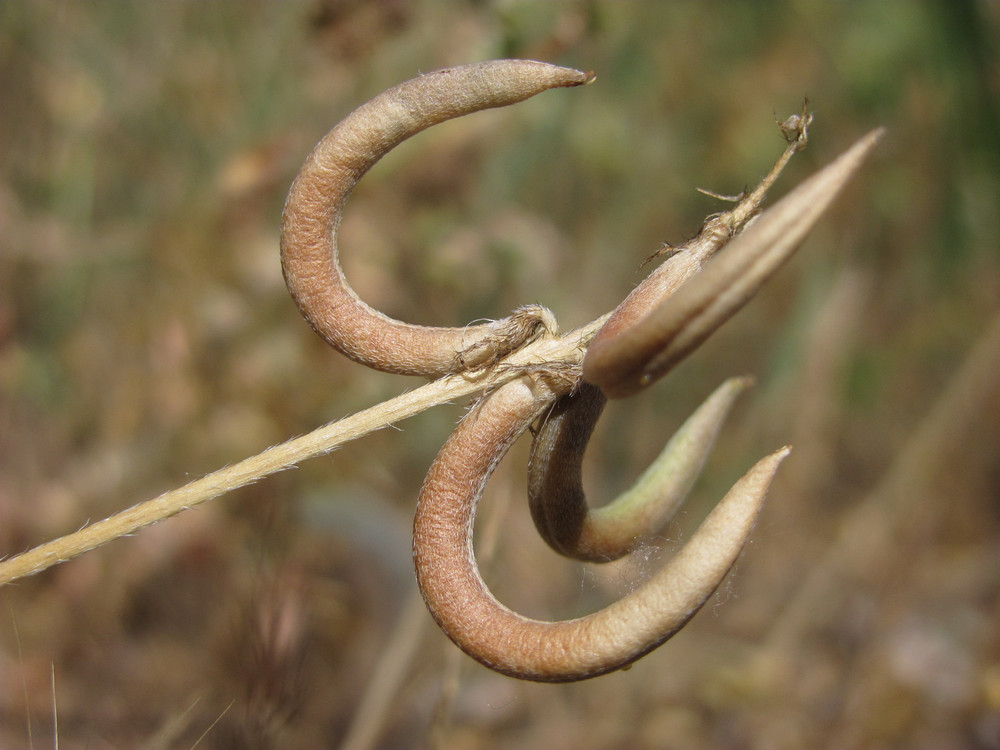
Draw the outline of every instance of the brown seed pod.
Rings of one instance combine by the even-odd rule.
[[[491,363],[535,337],[543,329],[556,327],[552,313],[538,305],[519,308],[510,317],[486,324],[453,328],[412,325],[391,318],[363,303],[348,283],[338,260],[337,230],[346,201],[361,177],[386,153],[407,138],[435,124],[476,111],[513,104],[552,88],[583,85],[594,79],[593,74],[533,61],[503,60],[456,67],[422,75],[386,91],[354,111],[324,137],[309,156],[289,192],[284,211],[281,244],[282,262],[286,283],[302,314],[325,340],[348,357],[373,368],[396,373],[434,377]]]

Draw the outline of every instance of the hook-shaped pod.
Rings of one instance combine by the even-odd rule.
[[[666,641],[697,612],[732,567],[751,531],[775,471],[790,449],[784,448],[758,462],[717,505],[676,557],[639,589],[594,614],[567,621],[548,622],[526,618],[501,605],[490,593],[477,570],[473,547],[473,527],[477,505],[492,472],[513,443],[558,395],[540,377],[522,376],[487,396],[465,417],[433,463],[420,493],[414,525],[414,558],[419,586],[431,613],[448,636],[474,659],[504,674],[534,681],[561,682],[591,678],[626,666]]]
[[[673,517],[699,475],[724,421],[738,396],[753,383],[750,377],[730,378],[716,389],[684,423],[633,486],[605,505],[595,508],[589,508],[582,484],[582,465],[585,451],[606,399],[599,388],[583,383],[577,391],[558,400],[535,433],[529,464],[528,496],[533,520],[539,533],[553,549],[569,557],[590,562],[609,562],[630,553],[645,540],[660,532]]]
[[[547,309],[536,305],[519,308],[510,317],[487,324],[455,328],[412,325],[391,318],[365,304],[348,284],[338,259],[337,230],[345,203],[358,181],[382,156],[405,139],[437,123],[477,111],[514,104],[549,89],[589,84],[594,74],[528,60],[499,60],[441,70],[414,78],[388,90],[352,112],[322,139],[307,159],[290,190],[284,210],[281,243],[282,264],[286,283],[302,314],[327,342],[350,358],[375,369],[410,375],[438,376],[461,369],[475,368],[503,356],[535,337],[543,327],[554,328],[554,319]]]

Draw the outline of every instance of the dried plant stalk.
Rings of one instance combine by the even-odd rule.
[[[341,445],[415,415],[427,409],[501,384],[513,378],[524,368],[546,363],[558,366],[578,365],[586,344],[605,318],[601,318],[584,327],[558,338],[548,337],[525,347],[505,361],[505,366],[475,379],[457,376],[443,378],[271,448],[228,467],[223,468],[181,487],[127,509],[72,533],[0,562],[0,585],[37,573],[190,508],[293,466],[305,460],[327,453]]]

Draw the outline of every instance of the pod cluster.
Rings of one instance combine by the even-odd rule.
[[[663,376],[741,308],[792,254],[875,144],[882,131],[873,131],[767,211],[760,212],[764,196],[790,155],[804,146],[811,117],[806,111],[780,124],[790,144],[772,171],[753,192],[737,197],[733,209],[709,218],[696,237],[666,254],[665,260],[615,309],[576,361],[534,365],[511,372],[509,356],[541,338],[559,336],[554,315],[545,307],[528,305],[495,322],[451,328],[419,326],[392,319],[364,303],[348,284],[339,262],[337,230],[346,201],[360,178],[394,146],[431,125],[472,112],[516,103],[549,89],[590,84],[594,74],[533,61],[499,60],[436,71],[400,84],[358,108],[324,137],[308,158],[290,190],[283,217],[281,252],[286,284],[305,318],[326,341],[351,359],[378,370],[425,377],[474,376],[503,370],[508,376],[470,409],[431,465],[416,506],[413,547],[417,581],[433,618],[459,647],[481,663],[516,678],[552,682],[580,680],[623,668],[666,641],[696,613],[729,571],[750,534],[774,474],[790,448],[784,447],[759,460],[730,490],[675,557],[639,589],[595,613],[569,621],[538,621],[513,612],[496,600],[479,575],[473,548],[474,514],[493,471],[516,440],[535,425],[528,480],[530,513],[541,536],[558,553],[583,561],[604,562],[623,556],[667,524],[692,486],[736,397],[751,384],[749,378],[728,379],[698,407],[631,489],[597,509],[587,504],[580,474],[585,449],[607,400],[632,396]]]

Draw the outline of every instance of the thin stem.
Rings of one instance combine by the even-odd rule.
[[[525,369],[540,366],[551,367],[579,365],[586,345],[605,320],[605,316],[561,337],[548,337],[532,343],[504,361],[503,365],[481,375],[454,375],[440,379],[268,449],[254,456],[211,473],[199,479],[0,563],[0,585],[37,573],[197,505],[291,467],[307,459],[327,453],[341,445],[415,415],[427,409],[473,393],[496,387],[514,378]]]

